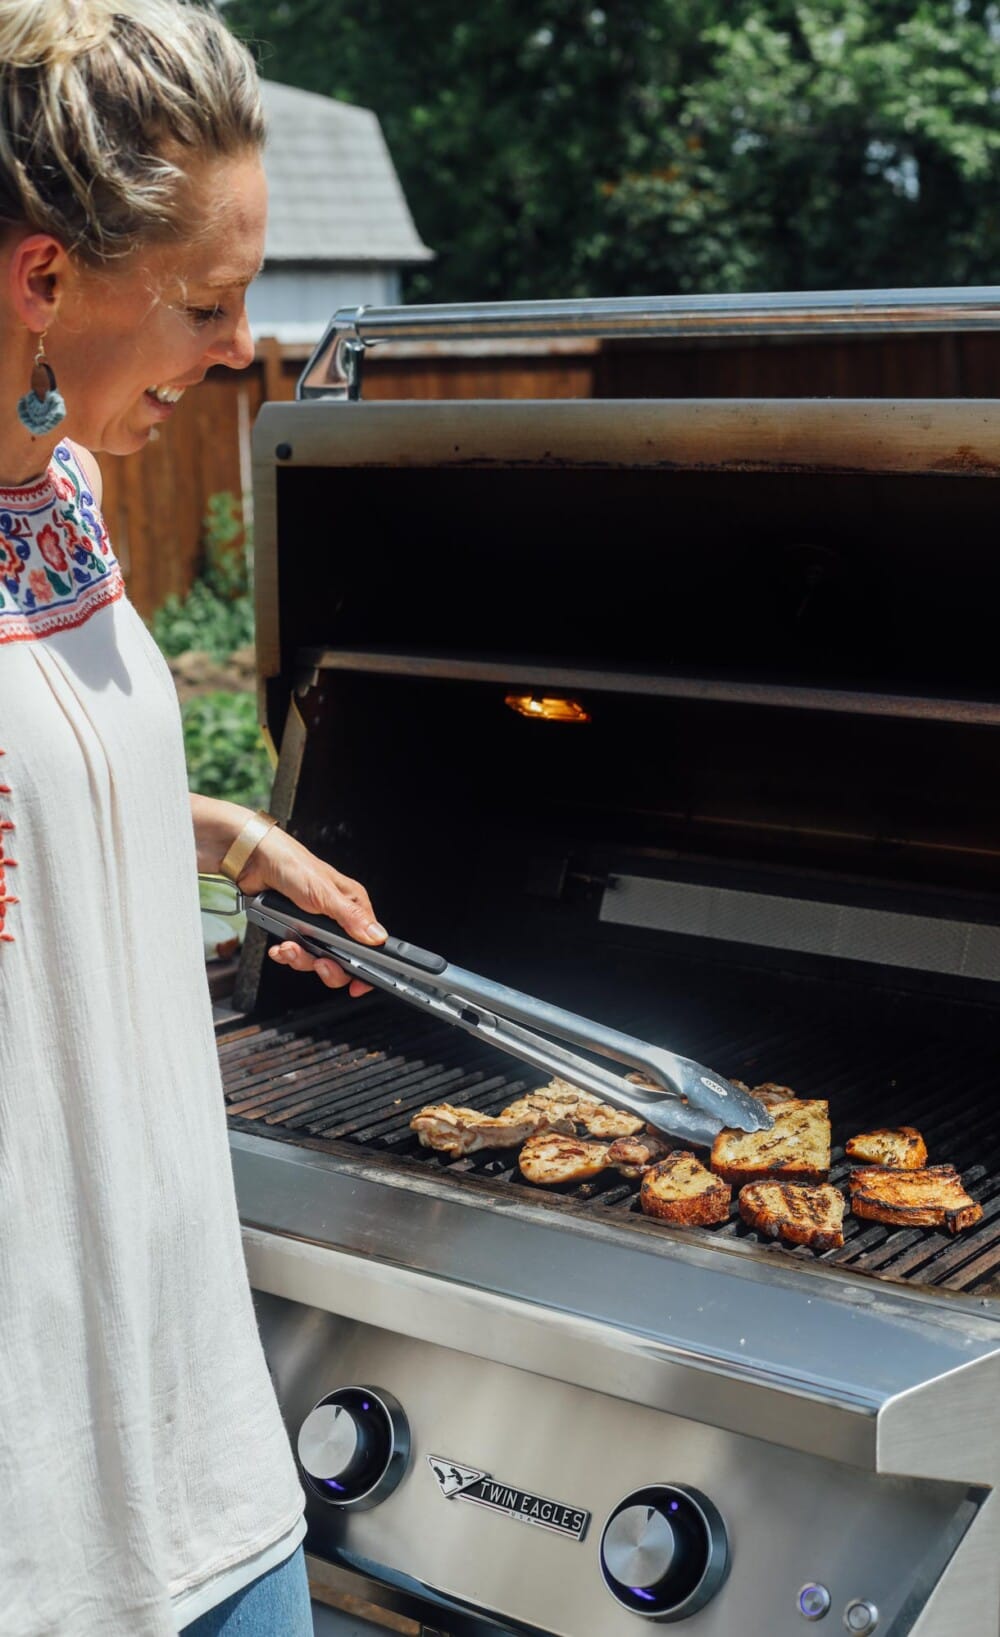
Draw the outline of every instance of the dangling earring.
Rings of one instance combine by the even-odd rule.
[[[18,400],[17,411],[21,423],[32,433],[43,434],[50,432],[62,422],[67,412],[64,399],[57,389],[55,375],[45,356],[44,344],[46,331],[40,335],[32,372],[30,390]]]

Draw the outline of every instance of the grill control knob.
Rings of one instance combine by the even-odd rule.
[[[664,1621],[679,1621],[699,1611],[720,1589],[729,1567],[728,1541],[722,1518],[712,1503],[695,1488],[659,1484],[630,1494],[619,1504],[606,1523],[601,1542],[601,1568],[608,1589],[620,1604],[639,1615]]]
[[[858,1637],[867,1637],[867,1634],[874,1632],[878,1623],[879,1615],[876,1606],[868,1600],[858,1599],[848,1604],[844,1616],[844,1625],[848,1632],[858,1634]]]
[[[408,1461],[410,1444],[408,1423],[400,1405],[388,1392],[364,1387],[350,1387],[334,1391],[318,1403],[302,1422],[297,1441],[298,1459],[309,1488],[327,1503],[341,1508],[368,1509],[383,1500],[400,1482]]]

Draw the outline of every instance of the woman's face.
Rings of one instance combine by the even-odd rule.
[[[259,154],[252,152],[238,158],[208,161],[191,174],[188,185],[188,233],[179,242],[154,246],[137,253],[123,267],[105,271],[84,270],[67,286],[45,345],[68,409],[63,433],[89,449],[124,455],[144,447],[153,428],[170,416],[184,390],[199,383],[212,365],[246,368],[255,355],[245,309],[245,291],[263,259],[267,204],[266,184]]]

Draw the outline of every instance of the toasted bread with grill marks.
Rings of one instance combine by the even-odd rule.
[[[927,1148],[922,1134],[915,1128],[905,1126],[894,1129],[878,1129],[849,1138],[845,1151],[848,1158],[872,1166],[890,1167],[896,1169],[921,1169],[926,1166]]]
[[[730,1184],[738,1185],[773,1178],[784,1181],[814,1182],[825,1181],[829,1173],[831,1136],[827,1101],[794,1099],[772,1107],[773,1126],[770,1130],[749,1133],[726,1128],[715,1137],[711,1154],[711,1170]]]
[[[750,1183],[741,1189],[738,1202],[740,1216],[751,1228],[768,1238],[781,1238],[791,1243],[805,1245],[819,1252],[841,1247],[844,1243],[843,1224],[845,1201],[839,1190],[829,1184],[804,1184],[773,1181]]]
[[[946,1164],[920,1170],[878,1167],[854,1170],[849,1177],[852,1210],[857,1217],[894,1226],[937,1227],[956,1234],[980,1221],[984,1211],[967,1193],[954,1166]]]
[[[671,1152],[672,1144],[660,1135],[648,1130],[644,1133],[618,1138],[612,1143],[607,1156],[607,1166],[617,1169],[626,1177],[633,1179],[641,1177],[651,1166],[660,1161]]]
[[[521,1174],[531,1182],[548,1186],[585,1180],[605,1170],[609,1145],[544,1131],[533,1136],[523,1145],[518,1161]]]
[[[731,1188],[713,1175],[687,1150],[678,1150],[647,1170],[643,1177],[640,1190],[640,1206],[644,1213],[657,1219],[681,1225],[708,1225],[724,1221],[728,1218],[731,1202]]]

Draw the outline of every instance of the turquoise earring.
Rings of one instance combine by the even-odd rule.
[[[67,413],[64,399],[57,389],[55,375],[45,356],[44,344],[46,331],[39,338],[32,372],[30,390],[19,399],[17,406],[18,417],[23,425],[34,434],[43,434],[53,431],[62,421]]]

